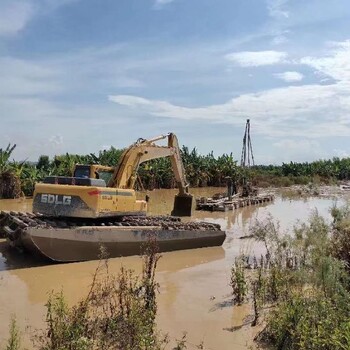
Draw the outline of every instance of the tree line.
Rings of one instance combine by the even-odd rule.
[[[191,187],[219,186],[225,186],[227,177],[233,178],[238,183],[244,178],[249,178],[254,185],[265,187],[270,186],[287,186],[295,184],[306,184],[312,181],[321,181],[325,182],[350,179],[350,158],[334,158],[330,160],[322,160],[300,163],[292,162],[279,165],[262,165],[254,166],[248,169],[239,166],[231,153],[215,157],[212,151],[206,155],[201,155],[195,147],[191,150],[184,145],[181,150],[181,154],[185,169],[187,179]],[[0,198],[14,198],[24,195],[29,196],[33,194],[35,183],[42,180],[47,176],[72,176],[75,164],[99,164],[109,166],[116,166],[121,155],[124,150],[112,147],[107,150],[101,150],[97,154],[91,153],[87,155],[69,154],[55,156],[51,159],[45,155],[40,156],[37,162],[19,161],[11,160],[11,156],[16,146],[10,144],[5,148],[0,150]],[[171,167],[170,160],[166,158],[160,158],[142,164],[139,169],[138,174],[140,180],[137,185],[138,189],[173,188],[176,184]]]

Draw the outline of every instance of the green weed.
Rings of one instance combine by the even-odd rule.
[[[18,328],[16,319],[17,318],[13,317],[10,324],[9,332],[9,336],[5,350],[18,350],[20,349],[21,339],[19,328]]]
[[[334,350],[350,348],[350,308],[349,275],[341,252],[345,250],[344,244],[348,244],[344,237],[347,237],[346,224],[341,220],[347,220],[348,210],[344,208],[338,210],[333,209],[334,222],[332,226],[327,225],[324,219],[315,212],[311,215],[308,223],[300,225],[294,228],[294,232],[287,237],[279,232],[271,218],[262,223],[257,223],[253,229],[256,238],[264,243],[268,250],[270,258],[270,262],[267,269],[260,267],[258,273],[253,276],[251,293],[253,298],[253,304],[255,317],[253,326],[261,315],[261,311],[265,305],[273,306],[271,311],[265,313],[266,326],[256,339],[274,349],[285,350],[310,350],[317,349]],[[335,229],[338,235],[332,235]]]
[[[243,303],[244,302],[247,295],[248,290],[248,286],[245,274],[244,260],[243,257],[237,257],[234,263],[231,268],[231,278],[230,285],[232,289],[232,293],[234,297],[234,302],[239,305]]]

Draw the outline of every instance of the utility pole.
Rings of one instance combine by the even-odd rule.
[[[243,143],[241,159],[241,167],[248,167],[248,169],[251,165],[254,166],[254,159],[252,146],[250,134],[250,121],[251,120],[247,119],[244,136],[243,139]]]

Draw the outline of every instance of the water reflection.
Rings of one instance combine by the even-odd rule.
[[[28,269],[24,268],[10,271],[11,275],[17,277],[27,285],[30,302],[35,303],[46,301],[47,290],[54,290],[59,291],[64,287],[65,291],[72,292],[76,289],[77,284],[82,288],[89,285],[92,275],[99,263],[98,261],[88,261],[84,262],[41,266]],[[206,248],[163,253],[157,268],[157,273],[164,273],[167,275],[192,267],[197,266],[225,258],[225,250],[221,247],[215,247],[211,248]],[[108,264],[109,271],[113,274],[117,274],[120,270],[121,266],[125,266],[128,268],[140,273],[142,269],[142,259],[138,256],[130,256],[132,257],[116,258],[109,259]],[[83,295],[83,291],[78,291],[79,298]]]
[[[5,239],[0,239],[0,271],[7,270],[17,269],[31,267],[42,266],[51,262],[42,258],[34,256],[29,253],[19,251],[10,247]]]
[[[13,211],[18,211],[31,212],[32,210],[32,199],[26,198],[22,198],[18,199],[1,199],[0,202],[0,210]]]

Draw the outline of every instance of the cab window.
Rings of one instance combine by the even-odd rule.
[[[78,167],[75,169],[74,176],[74,177],[85,178],[89,178],[90,176],[90,167]]]

